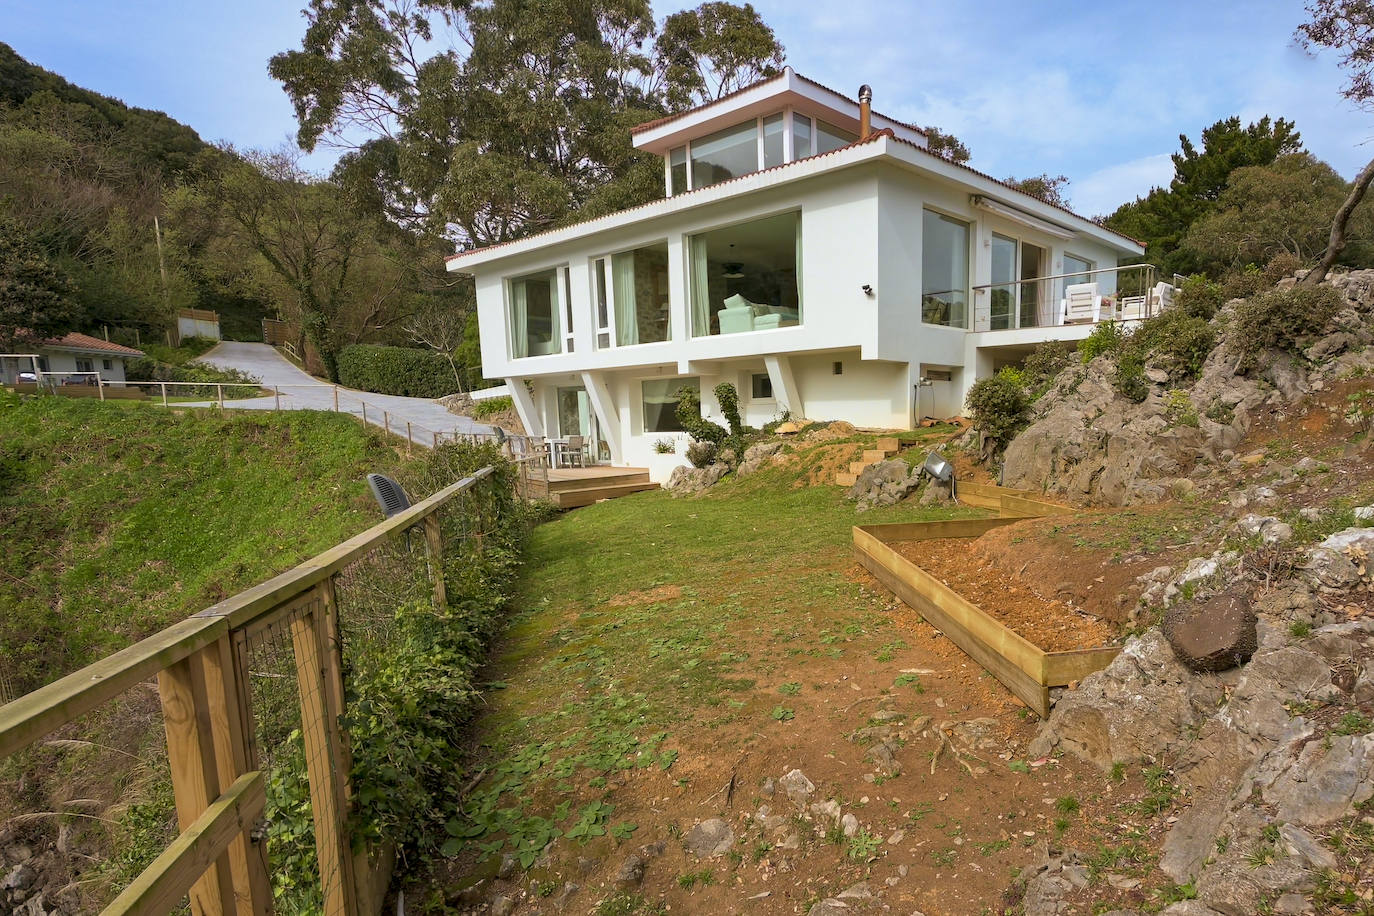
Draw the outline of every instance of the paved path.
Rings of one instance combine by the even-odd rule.
[[[281,409],[335,410],[335,388],[310,376],[266,344],[224,341],[201,357],[201,361],[223,368],[237,369],[261,379],[263,386],[280,390]],[[362,417],[365,405],[367,423],[382,428],[389,419],[391,432],[406,436],[406,423],[410,422],[415,442],[427,445],[433,444],[435,433],[494,433],[493,427],[453,414],[435,400],[361,392],[337,385],[337,403],[339,411]],[[271,410],[277,408],[278,398],[268,397],[225,401],[225,408]]]

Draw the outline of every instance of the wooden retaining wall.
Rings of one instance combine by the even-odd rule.
[[[1026,518],[1070,514],[1075,510],[1038,499],[1027,491],[1005,490],[994,486],[963,484],[956,489],[960,501],[999,511],[998,518],[854,526],[853,541],[858,560],[883,584],[997,678],[1042,718],[1048,718],[1050,707],[1049,688],[1068,684],[1106,666],[1120,652],[1120,646],[1056,652],[1044,651],[985,612],[888,545],[894,542],[952,538],[975,538],[991,530]]]

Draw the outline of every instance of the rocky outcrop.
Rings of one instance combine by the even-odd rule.
[[[736,471],[736,475],[740,477],[746,477],[760,469],[782,451],[784,443],[777,441],[770,441],[757,443],[747,448],[742,455],[742,459]]]
[[[1295,404],[1329,380],[1374,367],[1374,269],[1335,276],[1329,281],[1345,298],[1345,305],[1332,320],[1326,334],[1309,345],[1304,354],[1316,365],[1310,368],[1279,350],[1260,354],[1249,372],[1238,374],[1243,357],[1224,341],[1210,353],[1194,386],[1182,392],[1170,390],[1168,373],[1147,369],[1148,393],[1139,404],[1120,396],[1111,384],[1117,369],[1109,355],[1063,372],[1049,391],[1035,403],[1030,425],[1005,449],[1002,485],[1039,490],[1078,502],[1114,505],[1152,503],[1191,483],[1190,475],[1201,464],[1216,465],[1245,438],[1259,409]],[[1224,306],[1216,321],[1223,324],[1239,299]]]
[[[1175,761],[1170,775],[1189,802],[1169,823],[1159,867],[1176,883],[1193,882],[1199,896],[1188,913],[1247,916],[1280,899],[1300,908],[1322,872],[1337,863],[1321,839],[1336,821],[1356,815],[1356,807],[1374,796],[1374,729],[1364,716],[1341,716],[1342,707],[1353,710],[1374,699],[1374,676],[1363,661],[1374,656],[1374,619],[1325,624],[1307,638],[1293,638],[1286,620],[1320,619],[1317,603],[1303,583],[1267,591],[1257,600],[1259,645],[1249,663],[1224,673],[1193,673],[1180,663],[1158,630],[1129,642],[1116,661],[1063,696],[1031,746],[1031,755],[1061,749],[1105,767],[1109,761],[1146,758]],[[1068,876],[1062,862],[1031,878],[1037,894],[1065,893]]]

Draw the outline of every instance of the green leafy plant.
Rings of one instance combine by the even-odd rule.
[[[968,392],[967,403],[975,428],[1000,449],[1005,447],[1028,422],[1030,402],[1025,389],[1014,373],[1009,373],[1005,369],[992,376],[975,382]]]
[[[470,410],[471,416],[475,419],[487,419],[514,410],[514,402],[512,396],[506,395],[473,401]]]
[[[1240,369],[1252,369],[1259,354],[1270,349],[1296,353],[1313,337],[1322,333],[1341,304],[1341,294],[1329,286],[1299,286],[1284,290],[1278,289],[1253,297],[1236,307],[1228,332],[1228,341],[1241,354]]]
[[[1117,355],[1124,345],[1127,336],[1122,326],[1116,322],[1108,321],[1097,324],[1087,337],[1079,343],[1078,350],[1082,362],[1086,364],[1102,355]]]
[[[338,355],[339,383],[345,386],[374,393],[417,397],[436,398],[455,392],[460,388],[452,367],[442,355],[433,351],[414,348],[355,344],[343,348]]]
[[[771,713],[771,718],[777,721],[787,721],[793,719],[795,716],[794,710],[790,708],[779,705],[774,707]]]
[[[719,446],[729,435],[728,431],[720,425],[704,419],[701,415],[700,397],[695,387],[684,385],[677,390],[678,401],[676,409],[676,416],[683,429],[695,440],[714,443]]]
[[[674,440],[666,438],[659,438],[653,444],[653,449],[656,454],[674,454],[676,450],[676,444]]]
[[[870,833],[866,830],[861,828],[848,838],[847,848],[846,852],[849,859],[856,862],[864,862],[871,858],[881,846],[882,838]]]

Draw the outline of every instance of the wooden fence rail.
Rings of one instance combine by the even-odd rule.
[[[189,895],[196,916],[269,914],[273,907],[264,846],[252,830],[265,805],[264,777],[255,740],[255,718],[248,678],[248,648],[254,635],[277,626],[290,635],[325,913],[336,916],[376,912],[390,876],[390,857],[384,849],[355,853],[346,827],[351,801],[349,748],[339,725],[344,703],[342,645],[336,579],[343,569],[417,527],[423,532],[424,561],[436,606],[446,605],[440,511],[495,473],[491,465],[288,571],[214,605],[131,646],[0,707],[0,759],[7,758],[152,677],[157,679],[180,836],[102,912],[109,914],[163,914]],[[523,491],[528,489],[528,467],[519,468]]]

